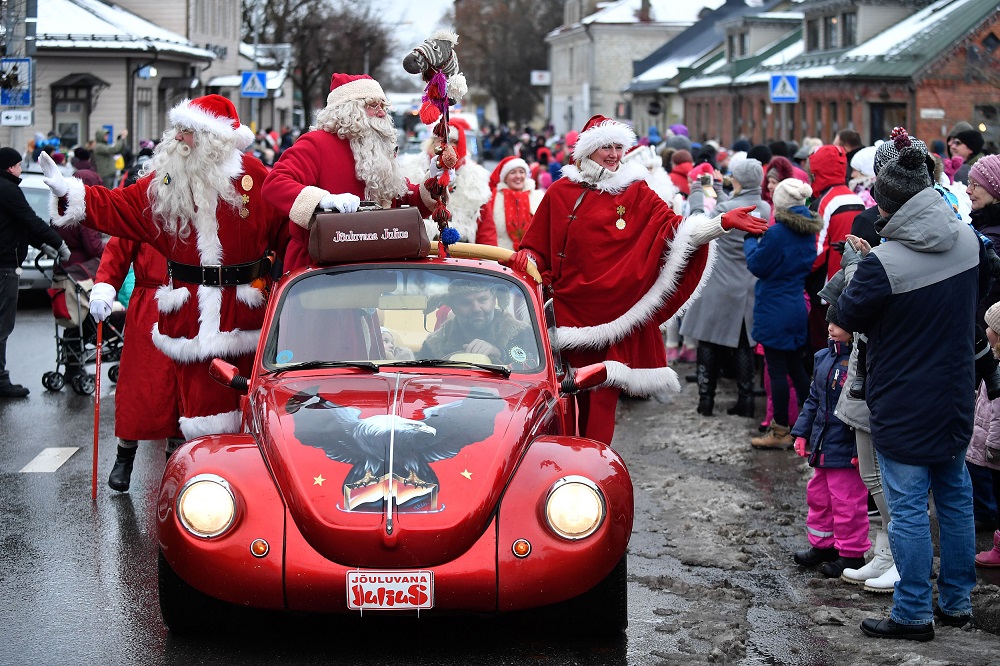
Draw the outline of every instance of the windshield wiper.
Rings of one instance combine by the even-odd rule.
[[[381,364],[380,368],[393,367],[415,366],[418,367],[471,367],[501,374],[506,378],[510,377],[511,369],[501,365],[474,363],[476,362],[442,359],[422,359],[420,360],[407,360],[395,361]]]
[[[284,372],[291,371],[316,369],[321,368],[341,368],[346,367],[362,369],[366,369],[376,373],[380,367],[376,364],[368,361],[334,361],[312,360],[292,364],[285,366],[263,373],[263,374],[276,376]]]

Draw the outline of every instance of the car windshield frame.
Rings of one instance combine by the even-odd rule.
[[[548,372],[548,346],[544,344],[535,296],[522,281],[500,272],[469,266],[441,264],[423,265],[410,262],[384,262],[375,264],[344,264],[313,269],[296,277],[282,289],[262,345],[261,362],[266,374],[275,375],[294,370],[297,363],[316,361],[328,361],[332,364],[371,363],[398,371],[412,369],[417,372],[424,368],[442,368],[451,370],[494,371],[501,375],[532,376]],[[366,333],[363,345],[367,348],[355,358],[340,358],[334,353],[331,358],[312,358],[319,355],[289,343],[290,333],[282,335],[282,327],[288,325],[287,308],[295,308],[290,317],[304,312],[300,304],[292,305],[289,299],[303,294],[297,288],[306,280],[314,281],[321,276],[356,274],[362,272],[397,271],[395,289],[381,292],[378,298],[379,309],[357,305],[333,308],[355,313],[363,332],[381,328],[382,338],[378,343],[371,342],[370,333]],[[435,312],[427,309],[428,301],[441,300],[442,293],[414,293],[420,291],[401,278],[414,276],[419,272],[427,272],[432,280],[438,280],[438,286],[449,283],[444,280],[469,279],[480,280],[495,287],[506,287],[497,293],[510,295],[511,303],[503,304],[499,299],[496,304],[515,321],[528,324],[528,328],[520,331],[500,360],[477,354],[454,352],[438,359],[421,358],[418,354],[428,336],[435,331]],[[398,358],[390,354],[382,358],[371,358],[374,351],[386,352],[385,336],[387,327],[395,333],[423,335],[415,350],[413,340],[400,340],[396,350],[403,346],[410,350],[409,363],[406,356]],[[401,313],[408,319],[419,318],[423,331],[410,329],[396,330],[379,320],[380,307],[384,318],[391,313]],[[392,297],[413,298],[424,299],[422,307],[405,307],[401,310],[382,308],[383,299]],[[517,305],[521,306],[518,318],[512,314]],[[316,308],[318,316],[323,317],[323,308]],[[312,336],[299,334],[307,343]],[[326,334],[336,334],[331,327]],[[369,302],[359,295],[360,301]]]

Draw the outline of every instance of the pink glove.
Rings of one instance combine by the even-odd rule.
[[[750,215],[750,211],[754,209],[754,206],[747,206],[731,210],[723,214],[721,223],[724,230],[738,229],[746,232],[751,235],[761,235],[767,230],[768,226],[767,220]]]
[[[529,261],[537,265],[535,258],[526,250],[518,250],[505,261],[500,263],[523,273],[527,272],[527,267]]]
[[[793,447],[796,453],[800,456],[804,457],[808,454],[806,452],[807,440],[803,437],[797,437],[794,442]]]
[[[852,466],[853,465],[856,469],[859,465],[859,461],[857,457],[855,457],[851,459]]]

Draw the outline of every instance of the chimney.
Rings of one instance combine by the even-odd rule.
[[[650,0],[642,0],[639,12],[638,18],[640,22],[646,23],[650,22]]]

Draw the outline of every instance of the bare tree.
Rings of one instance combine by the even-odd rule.
[[[526,122],[534,116],[537,105],[543,101],[542,91],[530,83],[530,71],[548,69],[548,48],[544,40],[546,34],[562,24],[564,0],[455,0],[453,22],[460,37],[458,51],[462,69],[471,86],[479,86],[486,90],[496,102],[500,122]]]
[[[245,42],[253,41],[255,7],[263,12],[258,39],[260,43],[289,43],[292,51],[291,75],[294,86],[301,96],[303,106],[307,113],[324,105],[332,74],[336,72],[356,74],[377,72],[395,46],[388,27],[368,0],[243,0],[243,32]]]

